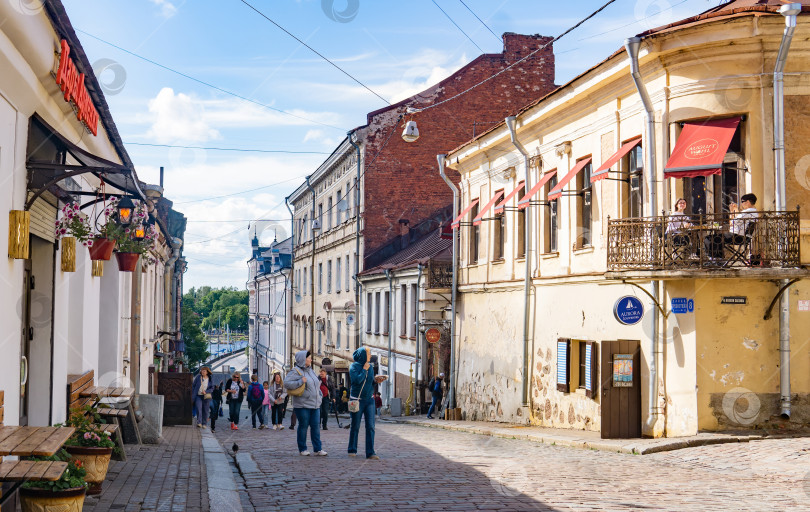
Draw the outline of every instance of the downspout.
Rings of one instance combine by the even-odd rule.
[[[417,296],[416,329],[416,350],[415,367],[416,388],[414,402],[414,407],[421,415],[421,404],[419,399],[420,395],[418,391],[419,387],[420,377],[421,344],[420,317],[419,304],[422,304],[418,297],[421,293],[421,285],[423,266],[420,262],[418,265],[417,288]]]
[[[641,99],[645,112],[647,138],[644,145],[645,153],[645,160],[644,165],[647,172],[646,180],[648,193],[649,215],[655,218],[658,207],[657,202],[655,159],[655,118],[654,109],[641,75],[639,69],[638,55],[642,40],[638,37],[633,37],[625,40],[625,47],[630,60],[631,76]],[[658,364],[659,350],[658,346],[659,314],[655,308],[652,315],[650,339],[650,366],[647,427],[653,429],[659,415],[658,406]],[[659,296],[659,281],[652,280],[652,293],[653,299],[656,304],[660,303]]]
[[[531,264],[531,215],[526,214],[524,223],[525,231],[524,235],[525,259],[524,293],[523,360],[522,407],[529,407],[530,364],[529,359],[529,348],[531,340],[530,329]],[[512,143],[524,157],[525,181],[524,190],[530,190],[532,186],[528,152],[522,144],[518,141],[516,133],[516,116],[510,116],[505,119],[505,123],[509,131]]]
[[[288,311],[285,323],[288,331],[286,344],[287,346],[287,357],[291,369],[294,364],[294,360],[292,352],[293,335],[293,331],[291,327],[291,323],[293,318],[292,314],[293,300],[287,300],[287,287],[285,283],[285,307]],[[292,299],[295,284],[294,277],[295,260],[294,255],[296,245],[295,244],[296,239],[295,236],[294,215],[289,203],[289,195],[285,199],[285,204],[291,216],[291,263],[289,281],[289,293]]]
[[[775,65],[773,76],[773,123],[775,178],[775,204],[777,211],[786,211],[785,163],[784,116],[784,91],[783,74],[788,54],[797,22],[797,16],[801,11],[802,5],[798,3],[782,5],[779,11],[785,18],[785,26]],[[791,413],[790,360],[790,302],[788,293],[784,293],[780,296],[779,313],[780,363],[780,401],[781,417],[789,420]],[[782,281],[782,286],[787,286],[790,281],[786,279]]]
[[[142,266],[142,258],[139,258],[134,271],[131,276],[131,295],[130,360],[130,367],[132,380],[135,388],[135,393],[133,399],[133,406],[136,412],[139,408],[140,382],[140,334],[141,312],[141,288]]]
[[[451,345],[450,349],[451,359],[451,363],[448,396],[448,408],[455,408],[456,359],[456,301],[458,285],[458,264],[459,242],[459,233],[453,230],[452,257],[452,280],[451,303]],[[438,154],[437,159],[440,176],[452,190],[453,196],[453,216],[454,220],[458,216],[459,204],[459,190],[445,174],[446,154]]]
[[[394,392],[394,375],[391,370],[392,370],[393,329],[390,327],[393,319],[392,311],[393,297],[393,277],[392,273],[389,269],[385,269],[384,273],[389,283],[388,317],[388,324],[386,327],[388,330],[388,351],[387,362],[389,383],[388,388],[388,406],[390,412],[391,402]]]
[[[174,323],[174,315],[172,315],[174,301],[173,300],[174,292],[173,287],[175,264],[179,258],[182,240],[176,238],[172,238],[170,246],[172,250],[172,255],[164,267],[164,326],[163,330],[171,332],[176,331],[173,327]],[[166,347],[161,346],[163,354],[162,362],[163,366],[161,371],[168,371],[168,335],[164,335],[164,340],[166,343]]]
[[[348,141],[356,150],[357,155],[356,170],[355,204],[356,212],[356,238],[355,269],[354,275],[355,287],[355,309],[356,341],[355,349],[360,348],[360,325],[359,321],[361,309],[361,283],[359,279],[359,274],[361,267],[359,262],[360,254],[360,224],[361,220],[360,211],[361,193],[360,195],[361,165],[361,150],[358,144],[354,143],[353,136],[356,130],[353,130],[347,133]]]
[[[315,266],[315,251],[316,237],[315,230],[311,228],[312,236],[312,243],[311,250],[312,254],[311,263],[311,274],[310,285],[311,289],[310,298],[311,305],[310,326],[310,352],[314,353],[314,343],[315,321],[314,311],[315,309],[315,289],[314,282],[315,274],[314,270]],[[307,188],[312,192],[311,224],[314,228],[315,214],[315,190],[310,184],[310,176],[306,176],[306,182]],[[321,231],[322,227],[321,225],[318,230]],[[303,344],[302,348],[304,348],[306,343]]]

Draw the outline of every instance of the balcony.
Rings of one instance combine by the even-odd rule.
[[[799,211],[782,212],[757,212],[755,218],[747,213],[729,214],[675,215],[654,217],[608,220],[608,237],[607,260],[608,277],[627,277],[627,271],[662,271],[680,274],[710,273],[718,278],[721,271],[734,276],[741,272],[771,275],[778,274],[802,273],[800,259]]]

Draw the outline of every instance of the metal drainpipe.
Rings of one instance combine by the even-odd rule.
[[[458,270],[459,234],[453,229],[452,259],[453,257],[452,270],[451,315],[451,363],[448,396],[448,408],[455,408],[456,359],[456,299],[458,290]],[[437,157],[440,175],[451,189],[453,193],[453,216],[454,220],[458,216],[459,204],[459,190],[445,174],[446,154],[439,154]]]
[[[524,334],[523,361],[522,404],[525,407],[529,406],[530,365],[529,358],[529,346],[531,341],[530,328],[531,264],[531,215],[526,214],[524,223],[525,231],[524,235],[525,259],[524,294],[524,324],[523,328]],[[512,143],[524,157],[525,181],[524,190],[530,190],[532,186],[528,152],[522,144],[518,141],[516,133],[516,116],[510,116],[505,119],[505,124],[509,130]]]
[[[657,200],[655,160],[655,120],[653,106],[639,70],[638,55],[642,40],[639,36],[625,39],[625,48],[630,59],[631,75],[642,102],[646,115],[646,125],[647,139],[644,144],[645,154],[645,167],[647,171],[647,184],[650,215],[654,217],[657,211]],[[659,352],[658,343],[659,315],[657,306],[660,302],[659,297],[659,281],[652,280],[652,294],[655,304],[651,323],[650,368],[647,427],[652,429],[657,421],[658,413],[658,360]]]
[[[173,327],[172,303],[173,291],[172,286],[174,278],[175,263],[179,259],[181,242],[183,241],[177,238],[173,238],[170,245],[173,254],[164,267],[164,331],[176,331]],[[161,347],[164,354],[162,359],[163,363],[162,371],[168,371],[168,339],[165,339],[167,347]]]
[[[130,366],[135,392],[133,399],[133,406],[136,411],[139,405],[140,385],[140,334],[141,312],[141,286],[142,264],[142,258],[139,258],[134,271],[131,276],[131,324],[130,331],[131,335],[130,344]]]
[[[296,239],[295,236],[294,215],[289,203],[289,195],[285,199],[285,204],[291,216],[291,262],[289,282],[289,290],[290,298],[293,298],[295,282],[294,279],[294,272],[295,266],[294,261],[295,243]],[[291,327],[293,300],[287,300],[287,287],[285,282],[285,300],[288,304],[284,306],[288,308],[289,314],[285,320],[286,326],[289,332],[287,338],[287,351],[290,368],[294,365],[292,350],[293,336],[293,331]]]
[[[776,209],[781,212],[786,210],[784,130],[784,94],[783,73],[796,25],[797,14],[801,12],[802,5],[798,3],[782,5],[779,11],[785,18],[785,26],[775,65],[773,76],[773,132],[774,136],[775,192]],[[790,360],[790,302],[789,295],[786,291],[780,297],[779,312],[780,364],[780,401],[781,417],[789,420],[791,413]],[[782,281],[782,286],[788,285],[790,281],[786,279]]]
[[[388,376],[389,380],[388,393],[388,400],[389,412],[391,405],[391,399],[393,398],[394,390],[394,376],[392,373],[392,359],[393,329],[390,327],[393,319],[392,311],[393,295],[393,274],[389,269],[385,269],[384,273],[389,283],[388,315],[389,315],[387,328],[388,330]]]
[[[359,274],[361,267],[359,262],[360,254],[360,224],[361,220],[360,211],[360,203],[361,196],[360,192],[361,168],[361,150],[358,144],[354,143],[353,136],[356,130],[352,130],[347,133],[348,141],[356,150],[357,155],[356,172],[355,209],[356,207],[356,238],[355,269],[354,275],[355,287],[355,323],[357,331],[355,350],[360,347],[360,325],[359,321],[361,309],[361,284],[359,278]]]
[[[311,250],[312,254],[311,263],[311,277],[310,282],[311,291],[310,295],[311,299],[310,344],[310,352],[314,353],[314,343],[315,321],[314,311],[315,307],[315,287],[314,282],[315,274],[314,270],[315,266],[315,251],[316,239],[315,230],[311,228],[312,238],[312,245]],[[315,190],[310,184],[310,176],[306,176],[306,184],[312,195],[311,222],[314,228],[315,214]],[[321,232],[322,226],[319,229]]]
[[[420,304],[419,296],[421,293],[421,285],[423,266],[420,262],[418,265],[417,288],[417,298],[416,305],[417,303],[416,322],[416,352],[415,365],[416,387],[414,401],[415,409],[421,413],[421,409],[416,406],[420,405],[419,399],[418,386],[420,378],[421,341],[419,304]]]

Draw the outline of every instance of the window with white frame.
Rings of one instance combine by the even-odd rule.
[[[345,255],[345,290],[347,293],[350,289],[350,259],[349,255]]]
[[[341,335],[342,333],[341,328],[342,324],[341,321],[337,321],[336,336],[335,340],[336,339],[335,343],[336,349],[341,349]]]
[[[372,328],[373,316],[372,318],[373,306],[372,293],[367,293],[366,306],[366,332],[371,334]]]
[[[389,333],[390,325],[390,292],[386,291],[384,294],[384,301],[383,306],[384,310],[383,315],[384,321],[383,330],[383,334],[387,335]]]
[[[375,313],[374,332],[376,335],[380,333],[381,307],[381,293],[376,291],[375,296]]]
[[[319,263],[318,266],[318,294],[322,294],[323,286],[323,263]]]
[[[332,261],[328,259],[327,264],[327,293],[331,293],[332,291]]]
[[[330,196],[327,201],[327,222],[328,224],[326,229],[328,230],[332,229],[333,225],[333,200],[331,196]]]
[[[400,336],[403,337],[407,336],[407,294],[407,285],[401,285],[400,290]]]
[[[338,256],[335,261],[335,281],[336,279],[335,288],[336,292],[340,294],[341,288],[341,257]]]
[[[415,338],[418,334],[416,331],[416,324],[418,313],[418,290],[416,284],[411,284],[411,306],[410,325],[409,330],[411,334],[410,338]]]

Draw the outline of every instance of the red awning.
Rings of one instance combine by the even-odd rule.
[[[591,179],[592,183],[608,177],[609,169],[633,149],[641,143],[642,139],[640,137],[625,143],[619,150],[610,157],[592,174]]]
[[[525,189],[525,182],[521,181],[516,188],[503,198],[503,200],[495,206],[494,211],[496,214],[500,213],[504,210],[505,206],[521,189]]]
[[[721,173],[722,165],[727,150],[741,119],[739,117],[695,123],[685,123],[674,149],[665,167],[665,178],[682,178],[713,175]]]
[[[477,225],[481,224],[484,215],[502,196],[504,192],[501,190],[496,193],[496,194],[479,212],[479,213],[473,220],[473,225]]]
[[[546,173],[540,180],[536,185],[534,185],[518,204],[518,208],[522,209],[527,207],[531,199],[552,177],[556,175],[557,171],[555,169]]]
[[[592,159],[589,157],[577,162],[573,169],[557,184],[554,189],[550,191],[548,196],[549,200],[558,199],[562,194],[563,189],[568,182],[572,179],[590,163]]]
[[[452,221],[451,226],[453,230],[459,227],[461,219],[479,202],[479,199],[475,199]]]

